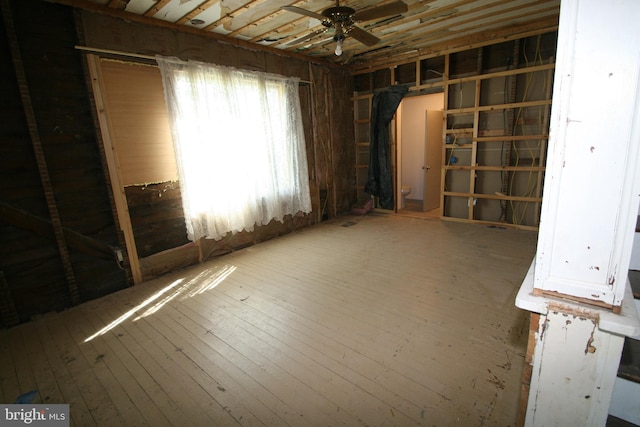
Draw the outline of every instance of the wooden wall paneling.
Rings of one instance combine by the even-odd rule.
[[[125,186],[125,193],[138,255],[141,259],[172,248],[180,247],[189,243],[185,224],[180,183],[176,181],[144,185]]]
[[[334,182],[335,190],[334,212],[335,216],[350,210],[356,200],[356,195],[353,165],[355,161],[355,153],[353,149],[354,129],[351,118],[353,117],[353,106],[349,98],[353,91],[353,83],[349,72],[343,69],[337,70],[331,69],[329,74],[331,87],[331,107],[332,154]]]
[[[306,83],[300,83],[299,92],[302,114],[302,118],[304,130],[306,152],[308,168],[309,178],[310,196],[312,208],[312,216],[317,217],[315,221],[319,223],[320,215],[320,199],[317,179],[316,174],[315,142],[317,133],[317,126],[314,106],[315,89],[311,80],[311,64],[305,64],[308,70],[307,73]]]
[[[312,108],[315,119],[314,153],[314,157],[316,161],[315,168],[315,174],[321,203],[318,222],[329,217],[334,208],[335,197],[331,194],[334,190],[332,171],[331,148],[331,127],[329,96],[328,92],[329,88],[326,70],[313,66],[311,74],[312,87],[314,92],[312,99]]]
[[[311,64],[309,64],[309,75],[311,88],[309,100],[309,104],[312,128],[312,134],[311,145],[307,145],[307,149],[310,149],[314,162],[309,164],[310,172],[310,181],[314,182],[310,187],[314,192],[312,202],[315,202],[314,210],[315,214],[315,222],[319,223],[323,220],[324,210],[326,206],[326,189],[322,189],[322,172],[317,166],[319,162],[319,157],[322,153],[318,153],[318,142],[320,137],[319,122],[321,115],[317,108],[318,104],[317,98],[318,96],[318,89],[316,81],[316,76],[312,68]]]
[[[0,201],[0,218],[4,222],[25,230],[27,230],[39,236],[47,238],[55,241],[55,233],[54,226],[51,220],[34,215],[24,210],[13,207]],[[62,232],[68,246],[82,253],[104,259],[115,260],[117,249],[105,243],[68,228],[61,225]]]
[[[60,223],[62,227],[80,301],[86,301],[123,288],[127,281],[113,253],[101,252],[119,246],[107,194],[100,154],[96,142],[81,55],[72,47],[77,43],[73,9],[37,0],[10,1],[14,25],[46,165]],[[3,115],[8,122],[2,126],[3,153],[2,179],[6,184],[0,197],[9,209],[3,211],[4,217],[2,231],[2,268],[10,287],[22,322],[44,312],[62,310],[72,305],[64,274],[64,268],[56,247],[56,241],[39,175],[15,75],[5,75],[9,78],[3,82],[3,88],[16,87],[17,98],[12,91],[2,98],[13,115]],[[45,233],[39,233],[40,226],[34,226],[33,218],[42,225]],[[10,59],[9,48],[3,47],[6,57]],[[3,46],[9,45],[4,37]],[[16,120],[15,114],[23,116]]]
[[[41,181],[49,212],[59,253],[66,279],[71,302],[75,305],[81,302],[76,281],[58,211],[44,153],[33,106],[18,40],[17,40],[13,17],[9,0],[2,0],[1,6],[5,29],[11,52],[14,67],[20,91],[25,115]]]
[[[106,159],[109,170],[110,181],[118,214],[121,229],[124,234],[131,272],[135,284],[142,283],[142,276],[134,237],[122,178],[117,154],[113,146],[111,137],[112,131],[103,95],[103,85],[100,60],[98,56],[90,54],[87,57],[90,74],[92,79],[92,87],[95,99],[102,138],[105,148]]]
[[[68,291],[52,228],[49,226],[51,238],[44,238],[22,228],[16,227],[0,218],[0,267],[14,303],[19,322],[28,321],[32,316],[45,311],[63,309],[71,305]],[[0,180],[4,183],[0,188],[0,201],[44,218],[49,218],[47,206],[40,179],[27,124],[12,60],[1,61],[0,72],[0,113],[3,118],[0,122]],[[11,51],[8,40],[5,36],[4,20],[0,18],[0,57],[11,58]],[[39,277],[38,282],[31,282],[33,268],[44,264],[51,268],[45,275]],[[12,2],[12,8],[14,19],[19,15],[21,9]],[[46,300],[38,297],[43,290],[52,292]],[[0,317],[0,328],[9,327]],[[19,27],[17,39],[21,40]],[[23,57],[24,61],[29,62],[29,57]]]

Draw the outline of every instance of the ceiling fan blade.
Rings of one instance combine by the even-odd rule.
[[[353,18],[355,22],[360,22],[388,16],[400,14],[405,12],[408,10],[408,6],[402,1],[396,1],[384,5],[375,7],[365,10],[356,13]]]
[[[325,29],[320,29],[312,32],[300,38],[295,39],[288,42],[283,45],[285,46],[289,46],[299,44],[307,41],[323,33],[327,32],[330,28],[323,28]]]
[[[372,46],[378,43],[380,40],[379,38],[355,26],[351,28],[348,34],[355,39],[368,46]]]
[[[315,12],[304,9],[294,6],[282,6],[281,9],[296,13],[314,18],[319,20],[322,21],[326,20],[326,17],[322,15]]]

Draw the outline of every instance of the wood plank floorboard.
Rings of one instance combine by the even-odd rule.
[[[244,331],[261,340],[260,353],[266,356],[277,364],[282,371],[299,381],[317,395],[317,399],[326,400],[325,405],[329,407],[334,407],[343,414],[352,418],[345,421],[353,425],[360,414],[366,414],[356,405],[366,405],[370,414],[380,402],[374,399],[362,390],[357,388],[353,383],[346,381],[333,371],[297,349],[288,345],[279,338],[280,332],[272,334],[261,321],[246,313],[235,313],[221,308],[217,313],[232,322],[240,324]]]
[[[34,389],[38,391],[42,403],[47,403],[51,401],[56,402],[65,401],[62,392],[55,378],[55,374],[47,359],[42,357],[44,351],[36,322],[32,322],[24,325],[20,330],[23,340],[25,344],[23,357],[34,374],[36,382]]]
[[[99,377],[102,373],[101,366],[96,369],[94,361],[86,359],[80,347],[85,348],[79,340],[70,335],[68,327],[75,327],[71,313],[61,316],[60,321],[46,323],[54,340],[54,348],[46,351],[52,351],[63,360],[66,368],[64,374],[70,376],[79,394],[70,396],[70,405],[75,406],[79,401],[83,401],[88,410],[88,414],[76,414],[71,410],[71,417],[78,416],[77,425],[117,425],[124,422],[114,403],[110,398]]]
[[[535,253],[536,232],[372,213],[365,216],[345,216],[240,250],[55,314],[0,332],[0,396],[6,404],[33,388],[39,392],[35,403],[70,403],[73,426],[145,426],[515,426],[528,328],[528,314],[514,307],[515,296]]]
[[[151,425],[192,425],[188,416],[178,404],[182,395],[181,393],[175,400],[171,398],[163,386],[163,382],[167,376],[162,369],[158,371],[158,365],[149,354],[144,342],[138,342],[128,330],[131,326],[124,322],[116,334],[104,334],[100,339],[90,340],[105,343],[108,349],[103,353],[105,362],[110,363],[112,359],[118,359],[126,368],[128,372],[124,374],[130,378],[134,383],[131,387],[139,386],[147,396],[141,396],[141,400],[137,401]],[[103,323],[100,316],[108,316],[111,312],[106,306],[103,310],[82,311],[94,332],[103,328],[115,318],[119,317],[122,313],[115,316],[111,314],[108,323]],[[168,388],[170,392],[175,388],[169,375]],[[144,404],[147,398],[151,400],[152,404]]]
[[[208,395],[201,385],[185,372],[189,367],[179,363],[179,355],[180,347],[175,343],[170,342],[150,328],[146,321],[132,321],[119,324],[119,337],[132,351],[142,367],[153,379],[158,385],[158,389],[167,393],[171,402],[171,409],[178,408],[183,415],[179,420],[182,425],[214,425],[219,422],[224,425],[228,422],[227,417],[215,400]],[[103,314],[105,322],[110,319],[118,319],[124,314],[119,311],[111,310],[110,304],[104,308]],[[131,312],[130,304],[126,304],[127,312]]]
[[[4,330],[0,331],[0,335],[3,344],[0,348],[0,367],[1,371],[0,376],[0,384],[2,391],[3,402],[10,403],[14,403],[21,393],[21,391],[17,375],[13,361],[12,350],[13,337],[15,337],[15,333],[13,329],[11,330]]]

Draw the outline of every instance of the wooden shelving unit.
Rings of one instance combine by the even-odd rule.
[[[362,96],[354,96],[354,127],[355,139],[356,161],[356,179],[357,197],[360,202],[369,198],[368,194],[363,190],[368,176],[370,138],[370,121],[371,107],[373,94],[367,94]]]
[[[555,33],[546,33],[489,45],[480,46],[423,57],[405,64],[395,65],[387,70],[380,70],[354,75],[354,124],[356,131],[356,171],[359,197],[365,197],[363,176],[366,181],[368,162],[368,128],[372,94],[377,90],[393,84],[409,85],[410,95],[444,92],[444,123],[442,135],[442,157],[440,207],[440,217],[445,220],[483,223],[492,225],[531,229],[538,228],[545,165],[554,68]]]
[[[468,75],[456,76],[454,70],[449,73],[449,78],[444,82],[445,100],[445,124],[442,153],[443,165],[442,172],[441,217],[448,220],[479,222],[536,229],[538,225],[551,101],[550,97],[554,66],[550,60],[544,63],[510,69],[485,71],[482,66],[485,48],[476,48],[478,69],[473,71],[461,70]],[[517,54],[519,45],[516,41],[514,45],[514,58]],[[453,61],[450,54],[447,63]]]

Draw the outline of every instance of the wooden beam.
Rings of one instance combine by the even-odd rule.
[[[100,152],[101,161],[104,179],[107,184],[106,188],[114,224],[116,230],[121,230],[116,204],[111,184],[104,144],[100,130],[100,124],[97,112],[95,97],[89,96],[89,103],[91,107],[92,115],[92,121],[94,126],[97,144]],[[132,272],[128,267],[130,263],[128,251],[117,253],[117,262],[124,267],[127,285],[130,286],[134,284]],[[82,11],[77,8],[74,12],[74,18],[78,40],[79,43],[86,44],[84,29],[82,22]],[[91,76],[89,69],[88,60],[81,61],[87,88],[93,88]],[[126,241],[123,232],[115,232],[118,244],[118,249],[122,248],[126,248]]]
[[[6,35],[8,40],[12,59],[22,101],[25,118],[27,123],[41,182],[50,216],[54,234],[68,287],[71,303],[76,306],[80,301],[77,284],[75,278],[60,217],[58,211],[57,206],[45,156],[29,89],[19,44],[17,37],[9,0],[2,0],[2,13],[4,21]]]
[[[37,216],[18,208],[14,207],[0,201],[0,220],[15,227],[28,230],[39,236],[50,239],[55,240],[54,226],[50,220]],[[65,239],[69,246],[85,254],[105,259],[117,259],[117,254],[119,249],[70,229],[62,226]]]
[[[150,280],[169,272],[192,265],[198,264],[201,256],[201,247],[197,244],[192,242],[182,246],[166,250],[146,257],[139,260],[141,274],[144,281]]]
[[[102,75],[99,56],[91,55],[87,55],[87,62],[91,78],[92,87],[104,149],[109,176],[118,218],[118,222],[123,233],[128,255],[130,268],[134,283],[137,284],[143,281],[136,245],[127,204],[126,195],[124,189],[122,176],[115,148],[112,143],[111,136],[113,134],[108,116],[104,99]]]
[[[514,108],[522,108],[542,106],[551,106],[551,99],[546,100],[529,101],[523,102],[518,102],[507,104],[486,105],[484,106],[477,105],[473,107],[457,108],[446,111],[449,114],[470,114],[483,111],[504,110]],[[473,136],[476,140],[480,136]],[[509,139],[508,135],[505,139]],[[477,83],[481,82],[478,79]]]
[[[396,55],[391,58],[387,57],[373,58],[351,66],[352,75],[367,73],[417,60],[427,59],[484,46],[528,37],[551,32],[558,30],[557,19],[545,18],[520,26],[511,26],[466,36],[432,45],[426,48],[400,55]]]
[[[202,31],[202,29],[161,20],[147,16],[143,16],[117,9],[112,9],[94,2],[87,0],[44,0],[48,2],[69,6],[122,19],[126,21],[168,29],[174,31],[193,34],[202,37],[208,38],[253,51],[259,51],[281,56],[290,57],[316,64],[339,68],[341,65],[331,61],[320,58],[311,57],[297,53],[249,42],[244,40],[229,37],[209,31]]]

